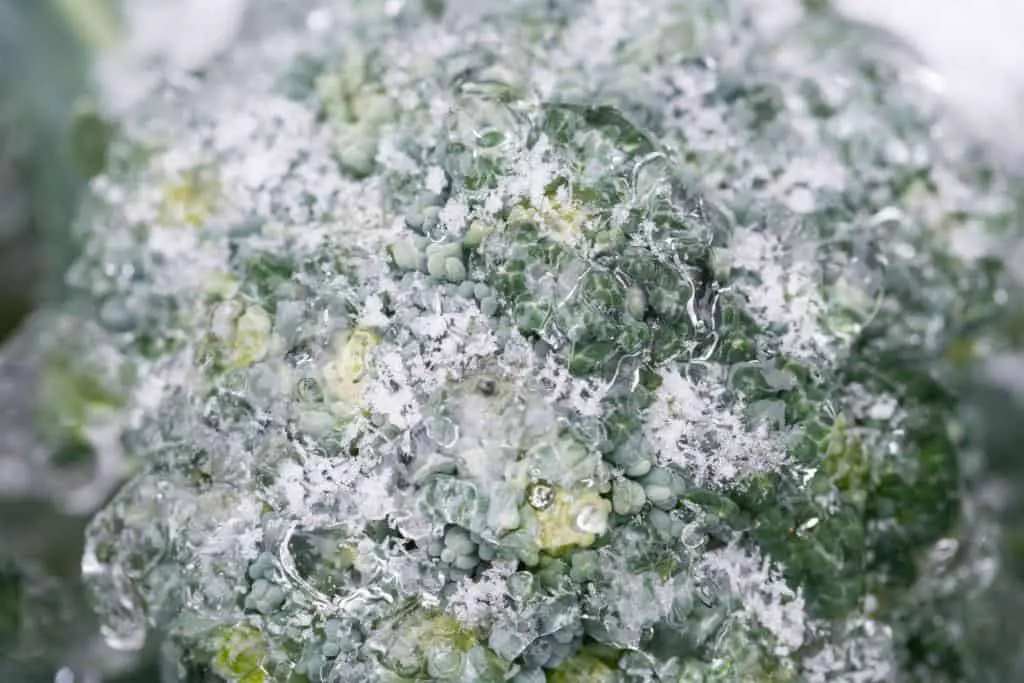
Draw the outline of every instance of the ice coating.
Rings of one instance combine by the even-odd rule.
[[[853,349],[881,319],[880,346],[905,335],[927,348],[941,343],[943,319],[931,310],[903,309],[915,283],[927,281],[936,300],[957,301],[962,283],[942,270],[947,235],[923,227],[938,214],[950,229],[984,189],[952,169],[932,141],[933,113],[918,105],[912,70],[888,71],[855,40],[834,45],[838,21],[813,15],[803,20],[810,39],[751,26],[749,3],[652,1],[641,11],[615,1],[545,3],[520,1],[435,12],[435,3],[328,3],[279,26],[268,41],[239,42],[208,73],[170,84],[131,115],[80,221],[88,250],[70,277],[107,335],[95,348],[131,368],[117,398],[131,419],[114,422],[138,473],[92,522],[83,568],[112,644],[133,649],[153,626],[167,630],[183,661],[230,681],[313,680],[534,680],[546,673],[572,680],[716,680],[842,676],[846,663],[823,634],[868,620],[846,566],[864,553],[865,507],[852,489],[875,469],[897,468],[912,400],[876,411],[892,397],[869,373],[851,390]],[[881,627],[860,642],[880,660],[864,680],[886,680],[889,651]],[[820,572],[832,562],[842,596],[823,595]],[[752,507],[775,496],[773,512]]]

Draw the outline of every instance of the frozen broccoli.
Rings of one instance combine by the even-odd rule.
[[[960,231],[996,229],[1012,209],[998,203],[999,181],[931,132],[942,120],[897,47],[818,8],[785,32],[761,23],[753,2],[514,1],[503,3],[333,3],[281,23],[272,40],[241,41],[218,66],[140,109],[117,142],[79,223],[88,249],[71,276],[87,314],[105,325],[107,348],[131,370],[122,441],[139,472],[91,522],[83,568],[111,643],[137,648],[150,627],[167,634],[174,681],[756,681],[895,680],[941,664],[916,660],[920,634],[907,619],[925,555],[955,532],[957,509],[956,401],[929,363],[954,335],[960,314],[992,294],[957,247]]]

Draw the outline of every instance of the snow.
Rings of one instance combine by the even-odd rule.
[[[458,200],[449,200],[442,209],[439,216],[440,220],[450,234],[461,234],[465,229],[469,212],[469,208],[462,202]]]
[[[881,623],[861,616],[855,616],[838,626],[835,641],[803,660],[802,671],[807,683],[887,683],[895,679],[896,672],[893,649],[894,637],[892,629]]]

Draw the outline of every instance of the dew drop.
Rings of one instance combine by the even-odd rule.
[[[323,401],[323,392],[317,380],[311,377],[306,377],[299,380],[296,385],[295,392],[296,397],[300,402],[317,403]]]

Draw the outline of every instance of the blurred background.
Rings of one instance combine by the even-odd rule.
[[[0,0],[0,682],[153,683],[159,679],[152,650],[128,656],[105,647],[79,581],[83,529],[92,512],[112,493],[109,486],[96,488],[91,455],[49,437],[36,412],[41,360],[40,329],[45,310],[61,302],[63,273],[76,252],[71,225],[84,184],[103,167],[106,146],[116,127],[117,116],[147,92],[162,72],[198,69],[230,40],[243,18],[245,0]]]
[[[281,0],[0,0],[0,682],[114,683],[158,681],[152,651],[129,656],[105,648],[78,584],[82,529],[92,510],[62,494],[89,477],[90,460],[67,445],[50,441],[35,426],[35,392],[39,368],[38,315],[47,305],[60,301],[62,273],[75,252],[70,226],[82,185],[103,166],[105,145],[115,132],[118,113],[131,106],[166,71],[202,69],[245,25],[252,4]],[[940,76],[952,111],[974,135],[996,153],[1007,172],[1024,175],[1024,138],[1017,124],[1024,119],[1024,3],[1007,0],[836,0],[834,8],[852,17],[888,27],[918,48]],[[1024,419],[1024,314],[1017,308],[1002,321],[1000,354],[963,381],[982,418],[984,461],[976,480],[1000,481],[1014,491],[1024,490]],[[1009,526],[1020,528],[1006,578],[994,585],[991,602],[983,605],[987,647],[1024,651],[1011,625],[1024,608],[1024,523],[1018,506],[1003,504],[997,511]],[[1009,259],[1024,283],[1024,249]],[[1024,679],[1024,663],[1007,668]]]

